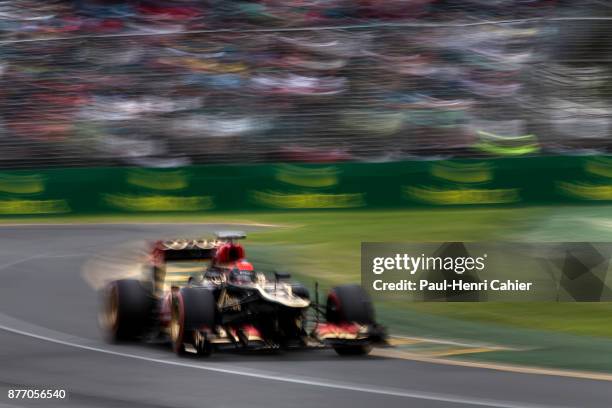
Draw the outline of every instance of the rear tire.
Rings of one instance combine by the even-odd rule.
[[[142,337],[151,326],[155,301],[151,288],[147,286],[146,282],[130,279],[124,279],[115,281],[109,284],[104,293],[102,310],[101,311],[100,322],[107,338],[111,342],[133,341]]]
[[[199,335],[199,331],[203,328],[208,328],[213,329],[215,325],[216,304],[213,292],[209,289],[196,287],[185,287],[173,296],[172,303],[170,328],[172,345],[175,352],[179,355],[186,355],[185,345],[187,344],[195,348],[198,355],[207,356],[213,351],[210,343]]]
[[[375,324],[375,318],[374,309],[370,297],[361,286],[352,284],[353,285],[344,285],[333,288],[328,295],[326,307],[326,318],[329,323],[355,323],[367,325]],[[350,356],[367,355],[371,350],[371,345],[349,345],[345,346],[337,346],[333,348],[340,356]]]

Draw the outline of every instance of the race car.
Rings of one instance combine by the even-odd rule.
[[[169,341],[177,355],[192,353],[208,357],[213,350],[234,349],[284,349],[332,347],[340,355],[367,355],[373,346],[386,344],[386,330],[376,322],[372,302],[360,285],[341,285],[330,290],[325,305],[319,303],[318,284],[315,284],[315,295],[313,300],[307,288],[300,283],[289,281],[290,274],[275,272],[272,277],[256,270],[246,257],[244,248],[238,241],[247,237],[243,232],[221,232],[213,239],[189,239],[158,241],[151,244],[146,269],[148,277],[144,279],[123,279],[110,282],[103,291],[100,321],[109,341]]]

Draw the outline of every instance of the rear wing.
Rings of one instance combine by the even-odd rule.
[[[218,247],[222,242],[215,240],[208,240],[196,239],[192,240],[182,239],[177,240],[164,240],[153,242],[150,257],[152,277],[156,293],[160,294],[170,289],[171,286],[181,286],[187,283],[191,277],[195,277],[202,274],[203,270],[203,266],[190,266],[188,261],[195,262],[204,262],[212,260],[216,253]],[[175,266],[168,271],[168,262]]]
[[[219,247],[228,242],[245,238],[247,234],[237,231],[225,231],[216,234],[217,239],[187,239],[161,240],[154,242],[151,249],[150,258],[152,269],[152,276],[155,286],[155,290],[159,293],[168,289],[173,285],[179,286],[188,282],[190,277],[201,275],[203,271],[202,266],[190,266],[185,264],[179,265],[176,263],[189,261],[196,262],[201,262],[212,261],[216,255]],[[172,263],[173,269],[178,269],[168,271],[167,266],[168,262]]]
[[[217,249],[221,242],[216,240],[212,241],[206,240],[167,240],[165,241],[156,241],[153,245],[153,262],[158,265],[171,261],[203,261],[213,259]]]
[[[216,239],[184,239],[162,240],[156,241],[153,245],[152,251],[154,264],[159,265],[169,261],[203,261],[212,259],[215,255],[217,248],[224,243],[246,238],[246,233],[239,231],[221,231],[215,233]]]

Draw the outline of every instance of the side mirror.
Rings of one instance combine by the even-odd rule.
[[[275,280],[278,281],[283,279],[287,279],[291,278],[291,274],[287,273],[274,272]]]

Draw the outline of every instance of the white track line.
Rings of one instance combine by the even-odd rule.
[[[40,258],[42,256],[37,254],[38,255],[33,255],[28,257],[19,259],[20,260],[13,261],[6,263],[0,265],[0,270],[6,269],[19,264],[28,262],[29,261]]]
[[[55,255],[47,254],[42,254],[34,255],[14,261],[2,264],[0,264],[0,270],[6,269],[14,266],[20,264],[28,262],[36,259],[57,258],[75,258],[89,256],[91,255],[86,253],[82,253],[80,254],[59,254]]]
[[[155,358],[98,347],[90,346],[62,340],[12,328],[4,325],[0,325],[0,330],[74,348],[161,364],[241,376],[259,379],[332,389],[358,392],[396,397],[443,402],[461,405],[481,406],[499,408],[562,408],[558,405],[553,406],[505,401],[501,401],[427,392],[374,387],[366,385],[334,383],[327,380],[321,380],[274,375],[258,372],[246,372],[233,369],[221,368],[204,365]]]

